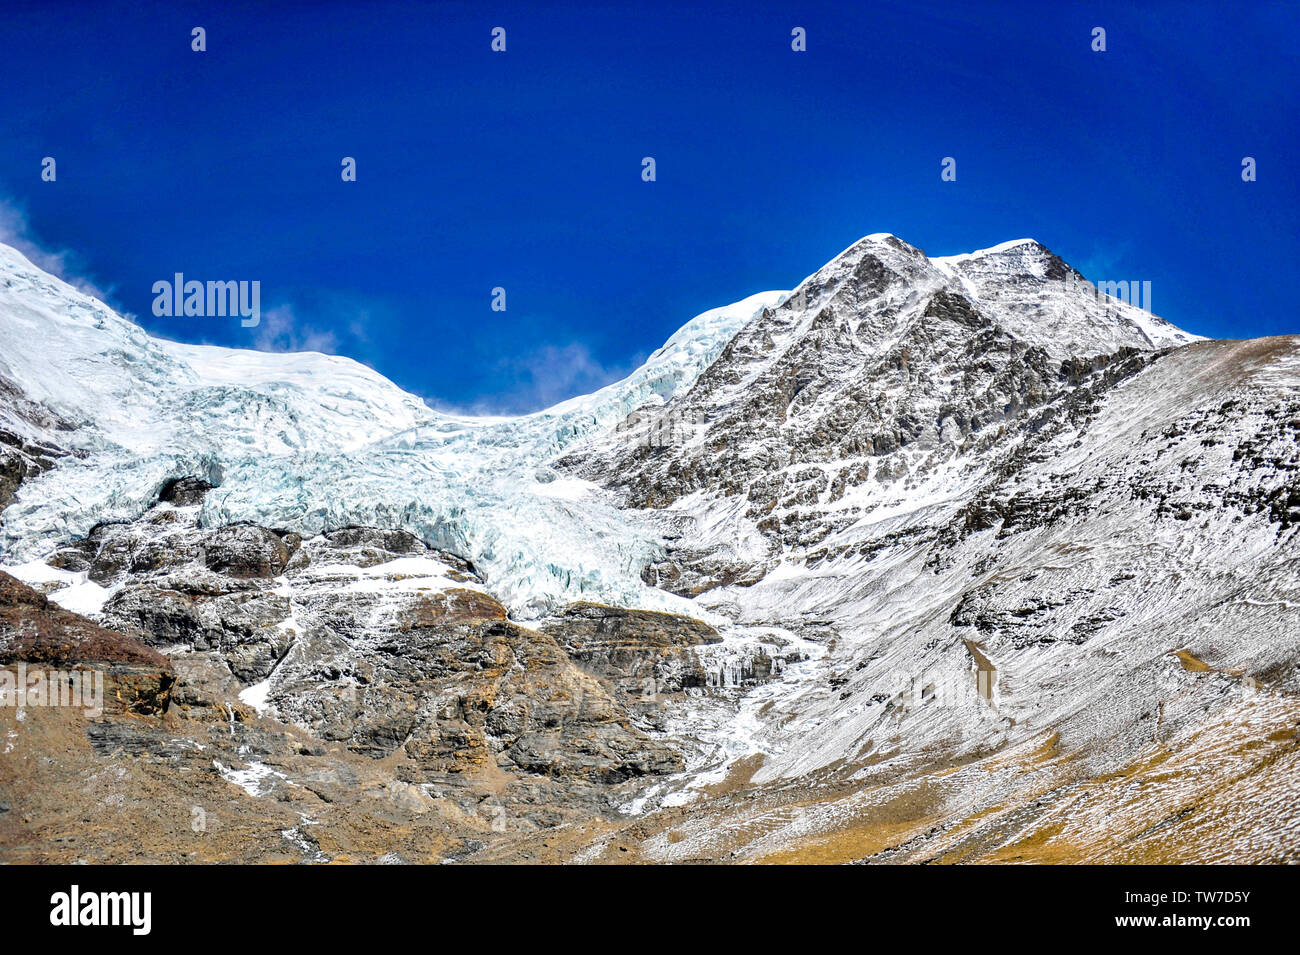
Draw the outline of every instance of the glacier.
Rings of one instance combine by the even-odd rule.
[[[1100,294],[1055,254],[1030,238],[934,259],[886,232],[864,237],[788,292],[767,292],[696,317],[626,380],[529,416],[488,418],[439,413],[356,361],[316,354],[274,354],[164,342],[0,248],[0,398],[0,429],[67,452],[48,472],[25,477],[0,529],[0,562],[56,602],[125,628],[142,619],[194,687],[204,687],[212,654],[227,700],[209,743],[235,746],[235,712],[319,728],[318,707],[334,707],[416,590],[485,590],[539,635],[560,624],[559,605],[580,599],[681,613],[713,623],[720,639],[692,650],[709,681],[631,713],[682,755],[681,767],[617,795],[638,829],[598,835],[580,859],[617,858],[631,839],[650,860],[772,858],[798,845],[848,861],[1074,858],[1149,861],[1152,844],[1175,859],[1281,859],[1295,856],[1296,640],[1300,338],[1206,342],[1128,303]],[[288,601],[232,653],[204,631],[202,644],[139,614],[168,605],[149,588],[184,592],[198,564],[175,579],[168,561],[91,577],[58,546],[109,519],[134,522],[91,536],[98,555],[181,553],[196,520],[211,528],[240,521],[308,534],[354,524],[401,528],[475,563],[470,584],[438,555],[396,556],[373,566],[317,538],[325,554],[247,592]],[[363,711],[402,738],[394,700],[443,700],[444,683],[399,688],[379,679]],[[191,473],[218,485],[193,504],[156,503],[163,482]],[[876,846],[851,836],[899,811],[906,823]],[[273,765],[223,757],[221,779]],[[773,669],[754,681],[736,676],[761,655]],[[339,602],[352,605],[343,628],[326,619]],[[375,729],[348,727],[367,753]],[[281,757],[286,786],[304,769]],[[253,612],[213,631],[237,633]]]
[[[471,561],[514,615],[530,620],[577,598],[656,609],[683,609],[687,601],[643,584],[639,571],[658,552],[657,532],[593,484],[559,476],[547,463],[590,434],[608,431],[639,407],[663,405],[694,382],[742,325],[788,298],[789,291],[766,291],[692,318],[627,379],[536,413],[513,417],[474,417],[437,412],[375,371],[351,359],[317,353],[273,353],[171,342],[151,336],[98,300],[38,268],[17,250],[0,244],[0,374],[74,430],[13,418],[2,423],[22,437],[55,443],[71,452],[55,469],[25,483],[4,516],[0,561],[9,566],[41,558],[61,540],[85,536],[96,523],[134,519],[151,507],[167,480],[193,474],[217,485],[202,508],[204,527],[243,521],[309,534],[355,525],[401,528]]]
[[[886,232],[860,239],[790,291],[764,291],[690,319],[633,374],[600,390],[521,417],[477,417],[437,412],[369,367],[345,357],[313,353],[275,353],[173,342],[151,336],[102,302],[40,269],[12,247],[0,247],[0,375],[65,423],[63,431],[10,416],[0,424],[25,438],[61,445],[72,453],[51,471],[25,484],[7,510],[0,536],[0,561],[11,566],[43,557],[61,541],[85,536],[97,522],[132,520],[149,509],[167,480],[194,474],[218,486],[203,505],[203,526],[245,521],[309,535],[355,524],[410,530],[431,545],[469,559],[515,616],[534,620],[576,598],[711,617],[708,609],[642,582],[641,572],[663,554],[663,526],[643,512],[621,508],[609,491],[551,468],[550,464],[587,439],[620,440],[614,429],[634,411],[658,408],[685,394],[742,329],[797,295],[799,328],[814,322],[832,295],[851,279],[863,254],[886,256],[914,279],[906,299],[887,306],[909,312],[924,303],[926,294],[948,285],[993,312],[1019,337],[1058,356],[1102,354],[1124,345],[1153,349],[1192,342],[1196,337],[1119,300],[1090,301],[1076,284],[1039,281],[1057,271],[1083,279],[1034,241],[1024,238],[968,254],[930,259]]]

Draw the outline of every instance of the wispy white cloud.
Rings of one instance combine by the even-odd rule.
[[[312,289],[303,293],[301,298],[292,296],[274,302],[273,306],[263,311],[259,325],[249,330],[251,338],[241,344],[261,351],[280,352],[312,351],[343,356],[374,366],[383,358],[382,349],[377,348],[371,336],[372,323],[389,321],[384,303],[363,300],[354,295],[322,289]]]
[[[1091,254],[1074,264],[1081,274],[1093,281],[1104,281],[1115,280],[1124,277],[1116,274],[1120,266],[1132,249],[1132,242],[1122,241],[1105,248],[1094,248]]]
[[[481,415],[517,414],[543,410],[567,399],[593,392],[625,377],[641,365],[647,357],[643,354],[635,356],[627,363],[606,363],[597,358],[586,344],[578,341],[562,345],[545,345],[527,354],[504,358],[496,364],[493,374],[501,390],[490,398],[481,399],[468,408],[440,408],[442,410]]]
[[[0,242],[17,250],[39,268],[57,277],[82,292],[103,301],[120,314],[130,318],[115,300],[115,286],[103,288],[86,277],[87,265],[78,254],[70,250],[52,250],[41,244],[31,231],[29,217],[25,208],[12,200],[0,196]]]
[[[338,354],[339,336],[332,330],[318,328],[300,319],[296,314],[294,307],[286,304],[269,309],[263,315],[254,335],[252,346],[258,350],[276,352],[314,351],[330,354]]]

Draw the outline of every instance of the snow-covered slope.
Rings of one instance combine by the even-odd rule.
[[[470,558],[513,611],[529,616],[582,596],[618,603],[681,609],[681,601],[643,583],[642,570],[663,553],[656,528],[615,506],[611,496],[573,478],[557,480],[547,463],[593,436],[626,443],[630,435],[613,430],[637,408],[643,418],[690,387],[726,348],[728,359],[693,392],[697,419],[733,405],[762,431],[772,380],[792,395],[790,428],[818,435],[839,426],[817,410],[841,414],[834,395],[863,378],[883,355],[896,364],[945,323],[995,322],[1010,351],[1035,343],[1050,357],[1091,357],[1123,347],[1148,348],[1191,338],[1149,315],[1139,323],[1131,307],[1088,294],[1058,258],[1027,239],[963,257],[932,260],[890,235],[863,238],[799,286],[796,299],[779,308],[790,293],[765,292],[691,320],[627,380],[536,414],[515,418],[478,419],[437,413],[372,370],[345,358],[313,354],[274,354],[174,343],[152,338],[99,302],[40,270],[11,248],[0,248],[0,377],[74,426],[57,437],[74,455],[25,486],[5,515],[2,544],[8,563],[35,558],[61,539],[85,535],[97,521],[129,519],[148,509],[165,480],[194,473],[219,486],[205,503],[204,523],[248,521],[310,533],[353,524],[405,527],[437,546]],[[774,469],[760,447],[741,470]],[[1006,381],[980,397],[985,406],[1003,401]],[[892,412],[888,388],[873,419],[884,422]],[[950,392],[965,388],[958,382],[934,395],[934,414]],[[956,354],[943,373],[952,378],[966,356]]]
[[[585,595],[621,603],[677,604],[646,589],[637,573],[655,547],[648,534],[583,485],[556,480],[544,463],[585,435],[614,425],[638,405],[661,403],[690,382],[714,359],[736,329],[785,293],[763,293],[694,318],[626,380],[536,414],[514,418],[472,418],[437,413],[375,372],[349,359],[312,353],[278,354],[173,343],[152,338],[101,303],[35,267],[12,248],[0,247],[0,377],[76,427],[58,438],[78,456],[66,458],[57,470],[27,483],[5,515],[3,549],[6,564],[39,556],[57,540],[85,535],[97,521],[129,519],[149,508],[166,480],[192,473],[220,485],[205,504],[205,524],[247,520],[309,533],[354,524],[401,526],[474,562],[510,606],[524,615]]]
[[[612,490],[661,525],[666,552],[646,576],[733,620],[728,645],[748,631],[774,656],[796,649],[809,658],[740,703],[740,715],[711,731],[719,760],[763,754],[752,783],[806,793],[810,783],[892,787],[890,798],[904,798],[908,774],[938,817],[957,820],[1034,800],[1079,778],[1101,777],[1193,743],[1238,705],[1293,709],[1300,678],[1300,337],[1208,343],[1095,294],[1050,253],[1028,240],[938,262],[891,236],[871,236],[851,248],[737,333],[715,363],[664,412],[684,423],[668,446],[645,446],[657,422],[642,422],[569,454],[561,467]],[[661,859],[730,852],[763,828],[744,812],[733,832],[705,814],[693,839],[662,847]],[[1004,749],[1032,754],[1046,741],[1054,767],[1030,777],[1019,762],[995,770],[975,761]],[[811,811],[780,815],[788,837],[819,831]],[[941,785],[919,768],[966,763],[979,768]],[[1277,820],[1287,846],[1300,842],[1300,815]],[[1174,805],[1207,797],[1191,783],[1168,797]],[[1094,820],[1082,838],[1104,842]]]
[[[637,408],[643,418],[693,384],[726,347],[732,359],[725,368],[746,370],[722,389],[706,389],[692,413],[699,417],[739,396],[762,394],[752,383],[775,367],[772,360],[739,362],[741,356],[768,353],[798,364],[797,377],[821,376],[848,382],[867,360],[907,347],[909,335],[932,332],[935,296],[993,316],[1012,339],[1038,345],[1052,357],[1080,357],[1191,340],[1186,334],[1137,309],[1089,294],[1074,272],[1038,244],[1026,239],[967,256],[932,260],[890,235],[863,238],[799,286],[797,299],[766,318],[790,293],[766,292],[694,318],[626,380],[534,415],[486,420],[437,413],[372,370],[346,358],[309,353],[280,355],[156,340],[103,304],[40,270],[11,248],[0,248],[0,377],[73,426],[56,437],[76,455],[26,486],[5,516],[2,545],[8,563],[37,557],[59,539],[85,535],[97,521],[129,519],[149,508],[165,480],[194,473],[220,486],[205,505],[205,524],[245,520],[309,533],[352,524],[401,526],[474,562],[514,612],[531,615],[582,596],[619,603],[680,609],[680,601],[642,582],[643,567],[662,554],[656,530],[612,505],[609,496],[575,479],[555,480],[546,463],[590,437],[607,434]],[[856,315],[854,327],[836,331],[828,315]],[[19,422],[28,440],[51,440],[51,434]],[[817,368],[797,351],[815,339]]]
[[[932,258],[929,263],[956,280],[974,302],[997,313],[999,322],[1015,336],[1063,357],[1083,357],[1100,344],[1109,351],[1138,341],[1155,348],[1183,345],[1199,339],[1151,313],[1149,300],[1141,308],[1098,291],[1087,279],[1033,239],[1020,239],[968,254]],[[1128,294],[1140,297],[1135,287]]]
[[[992,852],[1029,840],[1035,852],[1065,830],[1064,858],[1163,858],[1294,859],[1300,836],[1293,763],[1300,663],[1300,338],[1210,343],[1094,290],[1071,268],[1032,239],[934,260],[894,235],[864,237],[789,293],[771,291],[696,317],[626,380],[528,417],[484,419],[438,414],[362,365],[321,355],[274,355],[162,342],[0,247],[0,412],[30,468],[4,518],[1,560],[32,580],[55,573],[37,559],[101,521],[146,516],[166,480],[194,474],[218,486],[193,505],[206,529],[238,521],[308,533],[361,524],[410,530],[428,544],[472,562],[484,587],[519,617],[539,617],[577,599],[680,611],[715,622],[723,640],[693,649],[710,681],[669,705],[653,726],[685,754],[687,771],[641,790],[626,808],[638,814],[695,801],[690,824],[645,841],[652,859],[756,857],[879,814],[903,813],[888,851],[915,859]],[[262,698],[291,705],[284,681],[308,665],[255,685]],[[349,576],[327,576],[313,597],[324,608]],[[129,551],[136,527],[96,532]],[[1223,850],[1216,820],[1232,816],[1236,841]],[[89,588],[52,597],[104,600]]]

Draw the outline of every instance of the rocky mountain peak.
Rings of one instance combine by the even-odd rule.
[[[691,388],[651,415],[634,415],[633,424],[597,443],[596,453],[573,455],[579,474],[619,488],[632,503],[660,506],[705,488],[765,502],[748,510],[762,528],[764,507],[775,504],[763,487],[784,485],[789,469],[816,468],[838,495],[873,473],[874,483],[913,482],[969,451],[985,452],[996,427],[1019,420],[1070,392],[1085,374],[1141,352],[1151,353],[1194,337],[1131,305],[1097,293],[1080,274],[1039,242],[1024,238],[965,255],[932,258],[894,235],[882,233],[865,236],[803,282],[777,306],[763,310],[744,326]],[[806,524],[801,534],[818,539],[830,526],[813,533]]]
[[[1300,518],[1300,341],[1198,342],[1142,309],[1097,291],[1059,257],[1032,239],[936,258],[890,234],[865,236],[790,292],[766,292],[697,316],[627,379],[531,416],[485,419],[437,414],[374,372],[339,357],[273,354],[162,342],[17,256],[0,257],[0,570],[0,665],[55,661],[90,666],[125,706],[89,724],[57,711],[0,717],[0,812],[19,802],[36,827],[7,849],[15,860],[174,860],[182,844],[139,840],[138,832],[189,832],[195,799],[213,808],[212,860],[701,859],[768,858],[796,845],[835,860],[1168,859],[1285,861],[1295,857],[1300,596],[1293,565]],[[90,849],[63,838],[89,804],[118,806],[119,831]],[[896,819],[873,844],[808,838]],[[1265,842],[1231,838],[1227,813],[1240,812],[1240,832],[1285,834]]]

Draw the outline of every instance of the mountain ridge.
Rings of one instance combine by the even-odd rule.
[[[18,503],[6,516],[8,546],[35,557],[34,541],[87,532],[99,520],[128,518],[147,509],[158,486],[187,474],[242,476],[237,486],[250,489],[259,470],[278,492],[222,491],[206,506],[213,521],[250,520],[312,532],[353,523],[399,524],[475,561],[494,577],[525,577],[507,598],[515,607],[541,608],[583,594],[680,610],[681,606],[642,589],[635,573],[612,585],[573,548],[571,566],[552,572],[539,539],[519,558],[500,561],[496,553],[511,496],[522,496],[551,528],[571,523],[538,483],[504,486],[503,473],[546,467],[550,456],[617,423],[638,408],[669,400],[707,370],[724,350],[734,348],[736,328],[766,308],[788,306],[791,294],[813,294],[852,277],[838,274],[871,249],[910,269],[923,254],[890,234],[874,234],[856,242],[790,293],[761,293],[689,321],[633,375],[598,392],[519,418],[476,419],[437,413],[372,370],[343,358],[290,353],[284,355],[172,343],[152,338],[95,300],[39,270],[13,249],[1,257],[6,282],[0,292],[7,333],[0,373],[55,412],[94,422],[95,439],[73,466],[86,472],[74,498],[64,494],[54,509]],[[423,481],[424,499],[393,505],[394,483],[373,462],[408,455],[464,462],[471,453],[501,462],[450,474],[435,467]],[[494,488],[481,513],[458,519],[460,508],[480,487]],[[322,511],[293,489],[316,484],[336,504]],[[59,347],[32,348],[34,343],[54,329],[62,329]],[[603,509],[594,531],[621,524],[614,510]],[[917,268],[931,284],[946,278],[936,270]],[[107,409],[94,409],[105,393],[116,396]],[[457,493],[439,494],[442,481],[456,485]],[[376,507],[382,495],[391,497],[387,507]],[[186,437],[201,432],[199,447]]]
[[[332,377],[318,359],[159,343],[38,274],[7,278],[0,295],[4,421],[3,568],[71,609],[165,652],[177,672],[171,742],[113,723],[87,729],[89,769],[123,739],[143,754],[122,769],[162,773],[183,740],[204,740],[221,765],[189,767],[214,792],[231,783],[257,801],[319,789],[327,822],[314,843],[292,816],[276,823],[311,862],[348,851],[495,861],[543,851],[585,861],[763,860],[872,861],[1285,861],[1300,858],[1300,575],[1300,337],[1205,341],[1097,292],[1041,244],[1021,239],[963,256],[931,258],[894,236],[877,233],[858,241],[789,292],[763,293],[692,319],[627,380],[528,417],[481,420],[433,413],[374,373],[340,360]],[[414,822],[435,809],[472,848],[356,837],[339,805]],[[74,338],[62,351],[32,344],[43,319]],[[464,809],[500,795],[505,828]],[[249,833],[222,858],[250,859],[259,824],[240,818]],[[81,372],[61,403],[39,401]]]

